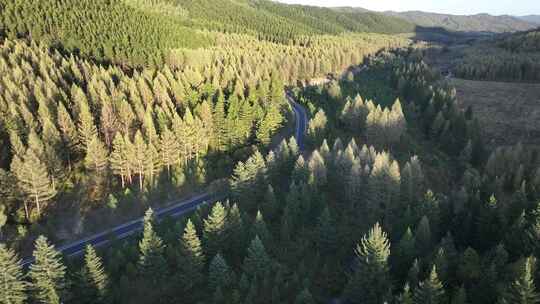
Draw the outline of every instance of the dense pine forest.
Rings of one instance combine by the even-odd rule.
[[[435,45],[411,40],[416,24],[383,14],[347,8],[334,9],[284,4],[263,0],[80,0],[0,1],[0,304],[29,303],[228,303],[489,304],[540,304],[540,267],[540,161],[538,151],[522,144],[497,147],[488,144],[481,120],[458,100],[455,88],[425,58]],[[540,77],[535,61],[539,50],[537,30],[472,43],[456,70],[460,78],[536,82]],[[142,217],[142,231],[128,231],[118,239],[111,234],[95,245],[86,245],[80,255],[65,254],[65,245]],[[176,216],[159,216],[161,208],[204,192],[218,197]],[[306,131],[299,130],[301,116],[292,108],[297,105],[308,113]]]

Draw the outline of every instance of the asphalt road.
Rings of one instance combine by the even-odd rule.
[[[84,251],[87,245],[91,245],[95,247],[105,246],[113,239],[119,240],[124,239],[143,229],[143,219],[142,217],[113,228],[69,244],[63,245],[57,249],[65,256],[69,257],[81,255]],[[170,206],[162,209],[155,210],[155,214],[158,220],[168,217],[179,217],[195,209],[199,206],[206,203],[213,203],[226,197],[223,195],[218,195],[211,193],[206,193],[194,197],[190,199],[176,202]],[[304,139],[307,127],[307,115],[305,110],[300,104],[296,103],[290,95],[286,92],[286,97],[291,104],[295,115],[296,124],[295,129],[295,136],[300,150],[304,150]],[[26,267],[33,263],[34,258],[26,258],[22,264]]]

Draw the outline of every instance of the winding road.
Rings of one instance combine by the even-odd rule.
[[[143,228],[143,217],[131,221],[105,231],[57,248],[63,255],[69,257],[81,255],[84,251],[87,245],[98,247],[106,245],[114,239],[124,239],[137,232]],[[224,195],[220,195],[212,193],[205,193],[186,200],[173,202],[171,206],[156,210],[155,215],[159,221],[167,217],[171,217],[175,218],[185,214],[195,209],[199,206],[206,203],[213,203],[227,197]],[[304,137],[307,127],[307,116],[306,111],[301,105],[296,102],[290,94],[286,91],[286,97],[291,105],[295,115],[295,136],[300,150],[304,150]],[[26,267],[33,263],[34,259],[30,257],[24,260],[22,264]]]

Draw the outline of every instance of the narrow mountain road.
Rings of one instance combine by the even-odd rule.
[[[86,246],[91,245],[97,247],[107,245],[113,239],[124,239],[135,233],[143,228],[143,219],[142,217],[107,230],[58,248],[65,256],[70,257],[80,255],[84,252]],[[207,203],[213,203],[227,197],[224,195],[220,195],[212,193],[204,193],[187,200],[174,202],[171,206],[154,211],[158,221],[167,217],[179,217],[195,209],[200,205]],[[304,141],[307,125],[307,117],[306,110],[299,104],[286,92],[286,97],[291,105],[295,115],[295,136],[300,150],[304,149]],[[30,257],[23,261],[23,266],[26,267],[33,263],[34,259]]]

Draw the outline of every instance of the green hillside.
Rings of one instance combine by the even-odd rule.
[[[395,18],[373,13],[339,12],[328,9],[305,6],[293,6],[266,1],[200,0],[120,0],[116,1],[102,0],[36,0],[22,1],[0,0],[0,32],[11,38],[27,36],[37,41],[44,41],[48,44],[58,45],[70,52],[78,53],[85,57],[105,61],[109,60],[116,63],[142,65],[159,65],[171,49],[207,47],[214,44],[215,35],[212,31],[247,34],[262,40],[286,44],[304,41],[303,37],[324,34],[332,35],[350,32],[399,33],[413,31],[413,26],[408,22]]]
[[[494,16],[486,14],[480,14],[467,16],[444,14],[430,13],[418,11],[410,11],[408,12],[386,12],[387,15],[401,18],[408,21],[423,27],[442,27],[448,30],[468,32],[489,32],[498,33],[530,30],[538,25],[512,16]]]

